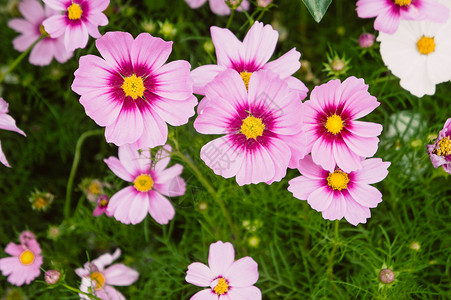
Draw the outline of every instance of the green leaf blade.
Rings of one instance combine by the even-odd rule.
[[[317,23],[321,21],[325,14],[328,8],[332,2],[332,0],[302,0],[302,1],[306,6],[312,16]]]

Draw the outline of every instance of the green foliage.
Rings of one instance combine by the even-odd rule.
[[[330,5],[332,2],[332,0],[303,0],[301,1],[305,4],[315,21],[319,23],[321,21]]]

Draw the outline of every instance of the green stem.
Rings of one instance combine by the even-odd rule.
[[[74,158],[69,177],[67,185],[66,196],[64,208],[64,213],[65,219],[69,218],[70,210],[71,195],[72,191],[73,184],[76,173],[80,159],[82,146],[85,140],[89,137],[103,134],[104,130],[102,129],[98,129],[94,130],[91,130],[83,133],[79,138],[76,144],[75,153]]]
[[[339,236],[339,220],[335,220],[334,228],[334,232],[333,247],[330,253],[328,261],[328,266],[327,271],[329,275],[329,280],[331,284],[332,289],[334,293],[334,295],[338,300],[337,291],[335,285],[333,282],[333,272],[334,258],[337,248]]]
[[[78,293],[83,294],[87,296],[91,299],[99,300],[103,300],[102,299],[94,295],[87,293],[63,283],[64,284],[60,284],[67,289],[76,293]]]
[[[22,53],[17,57],[5,72],[6,73],[0,74],[0,83],[2,83],[5,77],[16,68],[19,63],[23,60],[23,58],[27,56],[27,55],[38,42],[42,40],[45,36],[42,36],[39,38],[30,46]]]
[[[232,9],[227,23],[226,28],[230,28],[228,27],[230,26],[234,16],[235,10],[236,9]]]

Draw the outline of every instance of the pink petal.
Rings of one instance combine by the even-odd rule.
[[[103,293],[104,291],[104,296],[100,299],[117,300],[126,300],[126,298],[117,290],[111,286],[107,285],[105,285],[104,288]],[[98,293],[99,295],[97,296],[102,296]]]
[[[224,15],[229,15],[231,12],[231,10],[223,0],[209,0],[209,4],[211,11],[217,15],[223,16]]]
[[[107,253],[103,254],[97,258],[91,261],[101,271],[103,271],[105,266],[107,266],[113,263],[121,254],[121,251],[118,247],[113,254]],[[89,266],[89,264],[85,264],[85,268],[87,266]]]
[[[389,6],[387,5],[385,0],[360,0],[356,2],[357,8],[357,13],[359,18],[371,18],[375,17],[381,13],[382,12],[388,9]]]
[[[96,12],[103,11],[107,8],[110,3],[110,0],[91,0],[90,3],[90,10]]]
[[[324,180],[325,176],[327,172],[318,165],[313,162],[312,157],[308,155],[303,158],[303,159],[299,161],[298,168],[299,172],[303,175],[309,178],[313,179],[317,179]]]
[[[259,146],[245,153],[241,167],[238,171],[236,176],[236,180],[239,185],[249,184],[252,183],[257,184],[257,183],[270,181],[276,174],[276,169],[273,161],[270,155],[267,150],[263,146]]]
[[[155,170],[156,172],[160,172],[164,170],[170,162],[171,158],[172,147],[168,144],[166,144],[159,150],[158,151],[155,157]]]
[[[214,105],[207,105],[195,120],[193,125],[197,132],[204,134],[225,134],[228,132],[232,118],[238,113],[228,105],[224,105],[222,101],[215,101]]]
[[[130,207],[129,206],[128,220],[130,220],[130,223],[134,225],[139,223],[144,220],[147,214],[147,212],[149,208],[149,196],[147,192],[141,192],[137,191],[133,200],[129,205]]]
[[[376,18],[374,23],[374,27],[375,29],[386,33],[391,34],[395,33],[398,28],[400,21],[399,13],[394,12],[393,10],[389,9],[379,14]]]
[[[139,138],[133,145],[136,149],[148,148],[152,148],[160,145],[164,145],[167,141],[168,129],[167,125],[161,117],[148,106],[139,106],[142,114],[143,124],[144,124],[142,134]]]
[[[208,263],[211,271],[215,278],[219,276],[224,276],[231,266],[234,261],[235,257],[235,253],[233,245],[229,242],[224,243],[221,241],[211,244],[209,250],[209,254]]]
[[[104,274],[106,281],[107,285],[123,286],[127,286],[132,284],[138,279],[139,273],[133,269],[123,264],[115,264],[104,270],[103,274]]]
[[[135,39],[131,48],[131,59],[133,63],[135,70],[140,68],[144,68],[152,70],[156,70],[160,68],[167,60],[172,50],[172,42],[166,42],[160,38],[154,37],[147,33],[141,33]]]
[[[307,200],[310,206],[314,209],[321,212],[325,210],[330,206],[331,202],[335,200],[334,193],[328,186],[324,186],[312,192],[309,196]]]
[[[25,133],[16,126],[16,122],[15,121],[10,115],[4,114],[0,114],[0,129],[12,131],[16,132],[25,136]]]
[[[63,15],[55,15],[50,17],[43,21],[42,25],[44,26],[46,32],[53,38],[57,38],[65,33],[67,25],[66,24],[66,17]]]
[[[194,108],[198,102],[196,96],[192,95],[183,101],[167,99],[159,99],[154,102],[152,107],[157,114],[167,123],[174,126],[178,126],[186,124],[189,120],[195,113]]]
[[[203,65],[191,71],[191,77],[194,81],[193,86],[193,92],[201,95],[205,95],[205,91],[206,85],[214,79],[218,74],[226,69],[225,67],[217,65]]]
[[[339,220],[343,218],[347,208],[346,202],[342,194],[340,193],[336,193],[336,197],[332,200],[328,208],[323,211],[322,212],[322,216],[324,219],[333,220]]]
[[[218,295],[215,293],[209,288],[210,289],[205,289],[193,295],[190,299],[191,300],[218,300]]]
[[[258,264],[250,257],[244,257],[240,259],[232,263],[232,264],[227,271],[224,276],[229,282],[232,287],[247,287],[254,284],[258,279],[259,275],[258,270]]]
[[[423,0],[422,3],[421,12],[425,17],[427,19],[436,22],[443,23],[447,21],[449,19],[450,15],[450,10],[444,5],[437,1],[425,0]]]
[[[13,40],[13,44],[14,48],[15,49],[20,52],[23,52],[31,46],[38,38],[34,34],[30,34],[26,33],[28,34],[21,35]]]
[[[226,109],[230,113],[237,111],[237,108],[244,106],[248,103],[248,97],[245,85],[241,77],[237,71],[230,69],[228,69],[215,77],[215,80],[206,87],[206,98],[210,101],[214,101],[207,104],[210,105],[221,105],[221,108]],[[221,102],[217,104],[215,102]]]
[[[353,198],[345,193],[344,196],[345,196],[347,208],[344,216],[347,221],[351,224],[355,226],[360,223],[366,223],[366,219],[370,217],[371,216],[369,207],[364,207],[359,204],[353,200]]]
[[[5,251],[6,253],[12,256],[20,256],[21,253],[25,250],[24,246],[16,244],[12,242],[11,242],[6,246]]]
[[[40,22],[45,17],[44,15],[44,11],[43,7],[40,2],[33,0],[24,0],[18,5],[19,9],[19,10],[26,20],[27,20],[33,23]]]
[[[147,173],[150,168],[151,163],[150,156],[149,152],[143,153],[144,152],[139,153],[138,149],[134,148],[131,144],[125,144],[127,145],[120,146],[118,150],[118,156],[121,163],[128,172],[135,177],[139,175],[143,173]],[[135,178],[134,179],[129,182],[134,181]]]
[[[104,160],[104,161],[112,172],[117,176],[122,179],[129,182],[133,182],[134,180],[134,176],[129,172],[127,170],[119,160],[118,158],[112,156],[110,157]]]
[[[384,162],[379,158],[373,158],[362,161],[362,168],[354,172],[355,181],[362,184],[373,184],[382,181],[388,174],[387,168],[390,166],[391,162]]]
[[[154,185],[154,189],[158,191],[161,194],[170,197],[180,196],[185,194],[186,188],[186,184],[184,180],[180,176],[176,176],[163,184],[156,184]]]
[[[72,26],[66,26],[66,28],[64,36],[64,43],[67,51],[69,52],[73,51],[78,48],[82,48],[82,49],[86,47],[89,37],[87,29],[84,23],[82,22],[81,21],[80,25]]]
[[[316,86],[312,91],[310,95],[310,102],[308,101],[313,108],[320,111],[324,111],[327,107],[331,105],[335,106],[338,104],[339,98],[335,96],[337,92],[340,88],[341,84],[340,80],[336,79],[328,82],[319,86]]]
[[[162,184],[166,183],[166,182],[170,181],[181,174],[183,170],[183,166],[179,164],[176,164],[168,168],[157,173],[157,177],[155,183]]]
[[[290,90],[295,93],[297,94],[298,100],[303,100],[307,97],[308,89],[304,83],[298,79],[292,76],[290,76],[284,79],[287,83]]]
[[[188,267],[187,274],[185,278],[186,281],[192,284],[203,287],[208,287],[210,284],[215,278],[210,269],[209,267],[202,263],[196,262],[191,264]]]
[[[381,124],[374,123],[370,122],[365,122],[357,121],[353,120],[355,121],[351,121],[350,125],[346,129],[350,131],[352,133],[359,136],[364,137],[375,137],[380,135],[383,128]]]
[[[120,70],[126,66],[130,69],[131,59],[131,50],[134,40],[131,34],[127,32],[108,32],[100,38],[96,40],[96,46],[98,50],[102,56],[107,62],[110,65],[116,70]]]
[[[268,184],[272,184],[272,182],[277,182],[286,176],[287,169],[291,156],[291,151],[287,144],[281,139],[272,138],[268,140],[265,146],[267,151],[270,156],[270,158],[273,162],[275,169],[275,173],[273,177],[268,181],[265,182]]]
[[[241,56],[241,52],[243,48],[242,44],[235,36],[230,30],[212,26],[210,30],[213,43],[215,47],[218,65],[223,66],[229,68],[233,68],[234,64],[238,63],[242,60]]]
[[[8,257],[0,259],[0,270],[1,270],[3,275],[6,276],[10,275],[12,273],[21,265],[19,259],[16,257]]]
[[[294,73],[300,68],[301,64],[299,60],[301,56],[300,52],[297,51],[295,47],[288,52],[283,55],[277,59],[272,61],[265,64],[262,69],[269,70],[278,74],[281,78],[285,78],[290,76]]]
[[[135,142],[143,133],[143,118],[141,113],[135,103],[130,97],[126,97],[121,110],[115,122],[110,125],[106,126],[105,131],[105,137],[107,142],[112,143],[118,146],[126,144]]]
[[[363,157],[372,157],[376,152],[378,148],[379,139],[376,137],[369,137],[371,138],[361,137],[357,136],[357,135],[350,134],[348,135],[344,135],[342,136],[344,141],[349,148],[351,150],[356,154]]]
[[[246,64],[250,64],[257,70],[263,67],[263,66],[271,57],[275,49],[277,43],[278,37],[278,32],[271,27],[271,25],[263,25],[263,23],[256,21],[250,29],[246,35],[243,41],[244,56],[244,60]]]
[[[333,142],[326,139],[327,138],[320,137],[314,144],[311,152],[312,158],[314,163],[320,165],[324,169],[330,171],[328,172],[333,172],[335,168],[336,164],[333,154]]]
[[[316,190],[324,186],[324,179],[320,180],[316,179],[311,179],[304,176],[299,176],[290,180],[288,183],[289,184],[288,189],[292,194],[293,192],[293,196],[301,200],[307,200],[310,194],[314,192]]]
[[[254,286],[250,286],[246,287],[234,287],[227,292],[228,299],[233,300],[260,300],[262,299],[262,295],[260,289]]]
[[[333,156],[339,168],[343,170],[344,172],[348,173],[357,169],[361,168],[361,160],[360,156],[356,154],[348,148],[348,146],[342,142],[335,141],[333,145]]]
[[[34,38],[34,40],[35,40],[40,37],[36,34],[38,33],[35,34],[35,25],[26,20],[17,18],[15,18],[8,21],[8,26],[16,31]],[[33,42],[32,40],[31,43]]]
[[[10,167],[10,165],[7,160],[1,147],[1,141],[0,143],[0,162],[7,167]]]
[[[149,197],[149,211],[150,215],[154,218],[156,222],[163,225],[168,223],[175,215],[175,211],[172,205],[169,200],[157,192],[153,191],[148,191]]]
[[[29,239],[26,243],[26,246],[35,254],[36,258],[41,254],[41,249],[37,240],[33,239]]]
[[[44,66],[50,64],[53,58],[54,53],[54,49],[53,42],[51,41],[42,40],[42,41],[36,44],[33,48],[30,53],[29,60],[31,64],[39,66]]]
[[[379,190],[372,186],[366,184],[354,183],[348,190],[349,193],[356,202],[365,207],[373,208],[377,206],[382,200],[382,195]]]
[[[207,0],[185,0],[185,1],[192,9],[196,9],[203,5]]]
[[[288,165],[288,168],[292,168],[293,169],[298,167],[299,160],[305,157],[308,153],[306,142],[305,134],[302,130],[298,134],[292,135],[282,135],[280,139],[288,145],[291,151],[291,156],[290,161]]]
[[[56,10],[66,10],[66,6],[64,1],[58,0],[43,0],[44,3],[52,8]]]
[[[128,216],[128,208],[125,212],[120,210],[121,205],[125,208],[129,207],[129,202],[130,204],[135,196],[136,190],[133,186],[128,186],[116,193],[111,197],[107,207],[107,212],[113,215],[119,221],[123,222]]]

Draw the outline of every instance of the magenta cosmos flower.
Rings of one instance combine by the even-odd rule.
[[[172,149],[168,145],[164,147],[165,150],[160,149],[156,161],[152,165],[151,154],[149,148],[140,152],[130,145],[119,146],[118,154],[119,158],[114,157],[110,157],[104,160],[110,169],[120,178],[134,184],[121,190],[112,196],[107,207],[107,214],[112,214],[119,221],[126,224],[136,224],[142,221],[148,213],[160,224],[167,224],[174,216],[175,212],[173,206],[165,196],[182,196],[185,192],[185,182],[180,176],[184,167],[178,163],[166,169],[170,161],[170,157],[169,153]]]
[[[16,18],[9,21],[8,26],[22,34],[13,40],[14,48],[18,51],[23,52],[29,48],[32,44],[42,36],[46,36],[34,46],[30,53],[29,62],[34,65],[43,66],[50,64],[54,57],[58,62],[63,63],[72,57],[72,52],[66,51],[62,38],[52,38],[46,33],[42,24],[46,18],[58,13],[47,6],[44,9],[39,1],[33,0],[23,0],[19,5],[19,10],[25,19]]]
[[[279,181],[285,176],[287,167],[290,162],[295,166],[298,160],[307,153],[301,131],[303,114],[303,105],[294,92],[290,92],[287,83],[276,74],[270,71],[262,70],[254,73],[249,82],[249,91],[247,91],[244,82],[238,73],[233,70],[226,70],[220,74],[207,86],[206,93],[207,104],[202,112],[194,122],[194,126],[197,131],[204,134],[226,134],[208,143],[202,147],[200,157],[216,174],[228,178],[236,176],[236,181],[240,185],[263,182],[270,184],[274,181]]]
[[[433,145],[427,145],[427,150],[434,168],[437,168],[442,165],[445,171],[451,174],[451,117],[446,122],[443,128],[439,133],[439,135],[436,141]]]
[[[310,100],[306,101],[304,107],[305,116],[303,129],[307,140],[307,149],[312,152],[313,161],[332,173],[336,166],[348,173],[361,167],[361,157],[371,157],[376,153],[379,140],[377,136],[382,132],[382,125],[374,123],[358,121],[354,120],[366,115],[380,105],[377,99],[368,93],[368,85],[364,84],[364,80],[353,77],[349,77],[342,83],[337,79],[314,88],[310,96]]]
[[[98,125],[106,127],[105,134],[106,140],[119,146],[132,143],[137,148],[154,147],[166,143],[168,130],[166,122],[174,126],[186,124],[189,118],[194,115],[194,108],[197,103],[197,99],[192,93],[192,80],[190,76],[190,63],[180,60],[164,64],[171,52],[173,42],[166,42],[147,33],[142,33],[135,39],[127,32],[109,32],[96,41],[96,46],[103,58],[91,55],[87,55],[80,58],[80,67],[76,70],[72,89],[81,96],[79,101],[84,107],[87,115],[93,119]]]
[[[109,202],[109,198],[107,195],[103,194],[102,194],[96,199],[97,204],[93,212],[93,216],[97,217],[105,213],[108,217],[112,217],[113,215],[113,214],[107,211],[108,206]]]
[[[104,254],[90,262],[85,263],[84,267],[75,269],[75,273],[82,278],[80,289],[81,291],[95,296],[104,300],[125,300],[126,298],[117,290],[112,286],[128,286],[134,283],[138,279],[139,273],[133,269],[123,264],[114,264],[108,267],[114,261],[119,257],[121,253],[120,249],[117,249],[112,255],[108,253]],[[79,294],[80,298],[89,300],[93,298],[83,294]]]
[[[443,23],[449,18],[449,9],[435,0],[359,0],[357,3],[357,13],[360,18],[371,18],[376,17],[374,25],[374,29],[390,34],[395,33],[400,23],[400,19],[413,20],[426,20]]]
[[[209,5],[212,12],[218,15],[230,15],[231,11],[231,8],[227,5],[226,0],[209,0]],[[249,8],[249,4],[248,0],[244,0],[240,3],[238,2],[242,0],[227,0],[234,5],[239,5],[239,6],[236,11],[248,10]],[[203,5],[208,0],[185,0],[187,3],[191,8],[196,9]]]
[[[247,256],[235,261],[235,253],[233,245],[228,242],[224,243],[219,241],[210,245],[208,261],[209,267],[202,263],[196,262],[189,265],[185,279],[188,282],[195,285],[209,288],[201,291],[192,296],[190,300],[225,300],[246,299],[259,300],[262,298],[261,291],[254,285],[258,279],[258,265],[252,258]]]
[[[211,27],[211,36],[216,49],[217,65],[206,65],[198,67],[190,73],[194,81],[194,92],[198,94],[205,95],[205,87],[210,82],[221,72],[227,69],[232,69],[239,73],[247,87],[252,73],[261,69],[273,71],[278,74],[281,78],[286,80],[290,89],[299,93],[299,98],[304,99],[308,91],[307,87],[299,79],[290,76],[299,69],[301,65],[299,61],[301,54],[294,48],[276,60],[268,62],[274,52],[278,38],[278,32],[269,25],[264,25],[260,22],[255,22],[244,38],[243,42],[239,41],[231,31],[227,29],[215,27]],[[203,100],[199,105],[200,111],[205,104]]]
[[[14,119],[9,115],[8,114],[8,108],[9,104],[2,98],[0,96],[0,129],[12,131],[19,133],[25,136],[25,133],[17,127]],[[1,141],[0,144],[0,162],[5,165],[5,166],[10,167],[10,166],[2,150],[1,145]]]
[[[17,244],[10,242],[5,249],[5,252],[12,256],[10,257],[0,259],[0,269],[3,275],[8,277],[8,282],[14,285],[20,286],[24,284],[30,284],[40,273],[40,268],[43,263],[43,259],[40,247],[34,236],[31,232],[27,231],[21,234],[20,238],[21,244]]]
[[[312,208],[322,213],[323,219],[334,220],[344,218],[353,225],[360,223],[366,223],[366,219],[371,216],[369,208],[375,208],[382,200],[382,195],[379,190],[369,184],[376,183],[384,179],[387,175],[390,162],[384,162],[379,158],[374,158],[363,160],[361,169],[348,173],[337,167],[331,172],[328,171],[315,164],[310,156],[307,156],[299,162],[298,169],[303,176],[297,177],[289,181],[289,185],[288,189],[296,198],[307,201]]]
[[[43,0],[48,6],[62,13],[50,17],[43,22],[45,30],[52,38],[57,38],[64,35],[64,44],[67,51],[73,51],[78,48],[85,48],[90,34],[94,38],[102,37],[97,26],[104,26],[108,24],[108,19],[102,12],[108,7],[110,0]]]

